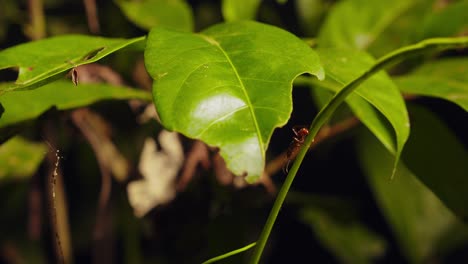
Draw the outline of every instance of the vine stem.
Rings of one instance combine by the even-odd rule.
[[[309,146],[313,143],[314,139],[322,126],[328,121],[336,109],[341,105],[348,95],[352,93],[359,85],[376,73],[393,65],[409,57],[432,52],[453,49],[464,48],[468,46],[468,37],[461,37],[457,38],[437,38],[424,40],[418,43],[401,48],[390,53],[381,58],[370,68],[355,79],[348,83],[338,92],[334,96],[320,111],[314,119],[309,129],[309,133],[288,174],[280,190],[255,247],[250,263],[255,264],[259,263],[263,251],[280,210],[302,162],[307,152]],[[396,157],[396,163],[399,157]]]

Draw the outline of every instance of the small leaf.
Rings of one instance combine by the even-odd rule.
[[[360,161],[379,205],[385,217],[395,233],[401,249],[410,263],[422,263],[430,257],[437,254],[439,243],[442,239],[449,239],[445,236],[452,228],[463,227],[456,217],[444,206],[440,200],[400,163],[393,180],[387,179],[393,168],[393,159],[389,153],[376,142],[369,133],[360,135],[358,147]]]
[[[437,61],[427,63],[413,72],[401,77],[395,78],[395,81],[400,90],[406,93],[418,95],[429,96],[441,98],[455,103],[468,112],[468,57],[461,57],[459,58],[442,59]]]
[[[0,145],[0,182],[9,179],[30,177],[34,173],[35,173],[47,152],[47,147],[41,143],[34,143],[26,140],[20,137],[15,137]]]
[[[329,13],[319,33],[318,42],[321,47],[329,47],[352,48],[364,50],[376,40],[381,32],[388,26],[402,13],[406,10],[411,7],[413,1],[397,0],[399,1],[377,1],[355,0],[345,0],[337,3]]]
[[[247,20],[254,20],[256,16],[257,10],[262,0],[222,0],[222,10],[223,16],[226,21]]]
[[[171,31],[161,28],[155,28],[150,32],[145,53],[145,61],[148,72],[155,80],[153,86],[153,95],[157,110],[163,124],[166,128],[180,132],[189,137],[200,139],[210,145],[220,147],[220,151],[230,170],[236,175],[248,175],[247,181],[253,182],[260,176],[264,168],[266,150],[274,128],[284,125],[292,112],[292,99],[291,94],[292,82],[299,74],[310,73],[323,79],[323,71],[317,55],[303,42],[290,33],[274,27],[250,21],[244,21],[216,25],[197,35]]]
[[[468,196],[466,195],[468,192],[468,152],[463,145],[447,127],[434,115],[430,112],[420,107],[410,107],[413,127],[412,133],[402,157],[410,170],[436,195],[456,214],[466,222],[468,222]]]
[[[61,76],[57,75],[66,72],[77,66],[94,62],[129,45],[144,42],[144,37],[129,39],[116,39],[78,35],[64,35],[27,43],[19,45],[0,51],[0,70],[15,67],[19,68],[19,74],[16,82],[0,86],[0,96],[7,91],[30,89],[36,88]]]
[[[400,93],[389,77],[384,73],[378,73],[365,82],[345,100],[353,111],[360,119],[377,137],[388,150],[395,154],[398,158],[409,135],[409,120],[404,101]],[[327,78],[328,78],[341,85],[341,87],[358,76],[367,69],[372,66],[375,62],[367,53],[360,51],[355,51],[340,49],[319,49],[318,51],[325,68]],[[329,90],[338,86],[326,85]],[[386,121],[385,117],[393,128],[394,133]]]
[[[176,30],[186,31],[189,32],[193,30],[193,15],[190,7],[184,0],[147,0],[139,1],[117,0],[116,3],[124,13],[127,18],[141,28],[148,30],[156,26],[162,26]]]
[[[65,110],[89,105],[100,100],[111,99],[134,99],[151,100],[150,94],[145,91],[113,86],[105,84],[81,84],[75,87],[71,81],[61,80],[47,84],[40,89],[8,93],[0,97],[0,104],[6,109],[0,119],[0,128],[15,124],[24,121],[36,118],[50,108],[55,107],[59,110]]]

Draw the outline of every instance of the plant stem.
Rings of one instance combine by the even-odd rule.
[[[254,242],[252,243],[236,250],[231,251],[227,253],[210,259],[202,263],[203,264],[208,264],[213,263],[225,258],[238,254],[251,248],[255,246],[256,242]]]
[[[309,134],[301,148],[301,149],[295,160],[279,193],[256,245],[250,263],[255,264],[259,263],[263,251],[275,222],[283,203],[301,164],[307,152],[309,146],[313,143],[314,139],[322,126],[328,121],[336,109],[343,103],[347,96],[353,92],[360,84],[381,70],[389,67],[409,57],[421,54],[451,49],[464,48],[468,46],[468,37],[461,37],[459,38],[437,38],[424,40],[416,44],[407,46],[390,53],[380,59],[370,68],[358,77],[347,84],[338,92],[334,96],[321,110],[314,119],[309,130]],[[395,157],[397,162],[399,157]]]

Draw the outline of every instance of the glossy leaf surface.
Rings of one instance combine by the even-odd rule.
[[[149,0],[139,1],[117,0],[116,2],[127,18],[138,26],[149,31],[153,27],[158,26],[162,26],[178,30],[187,31],[189,32],[193,30],[193,15],[190,7],[184,0]]]
[[[63,73],[77,66],[94,62],[112,53],[132,44],[140,44],[144,42],[144,37],[129,39],[114,39],[81,35],[64,35],[27,43],[19,45],[0,51],[0,69],[13,68],[19,68],[19,73],[16,82],[9,85],[1,85],[0,95],[5,92],[9,91],[35,88],[48,82],[52,81],[54,77],[59,78],[58,74]]]
[[[450,210],[445,207],[440,200],[407,169],[400,163],[393,180],[389,179],[393,165],[393,159],[389,153],[377,143],[370,134],[366,133],[360,137],[358,148],[362,166],[379,205],[383,213],[393,230],[400,245],[402,251],[410,263],[422,263],[430,257],[436,255],[442,248],[440,242],[450,243],[446,235],[455,228],[459,228],[466,233],[466,229]]]
[[[11,179],[17,179],[31,176],[38,168],[46,153],[47,147],[43,144],[30,142],[20,137],[15,137],[0,145],[0,181]]]
[[[48,84],[38,89],[8,93],[0,97],[0,104],[6,109],[0,119],[0,128],[36,118],[50,108],[55,107],[59,110],[65,110],[89,105],[100,100],[111,99],[134,99],[151,100],[151,96],[148,92],[122,87],[118,87],[105,84],[82,84],[75,86],[69,81],[60,80]]]
[[[189,137],[200,139],[210,145],[220,147],[220,151],[231,171],[237,175],[247,175],[250,182],[255,181],[261,174],[264,168],[266,150],[274,128],[282,126],[287,122],[292,110],[291,94],[292,82],[299,74],[310,73],[323,79],[323,71],[316,53],[294,35],[275,27],[254,22],[244,21],[216,25],[198,34],[191,34],[172,31],[161,28],[155,28],[150,32],[145,53],[146,68],[154,80],[153,89],[154,100],[163,125],[172,130],[178,131]]]
[[[411,73],[394,79],[400,90],[406,93],[417,95],[436,97],[450,101],[457,104],[468,112],[468,57],[459,57],[461,58],[443,59],[425,64],[423,66]]]

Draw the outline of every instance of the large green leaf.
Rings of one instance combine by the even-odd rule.
[[[402,157],[410,170],[426,185],[454,212],[463,219],[468,222],[468,162],[468,151],[463,148],[463,144],[459,141],[447,127],[430,112],[421,108],[412,107],[410,112],[412,119],[412,133]],[[468,121],[466,119],[461,122]]]
[[[248,181],[255,181],[261,174],[264,168],[265,154],[273,129],[286,123],[292,111],[292,100],[291,96],[292,82],[296,76],[307,72],[323,78],[323,71],[316,53],[303,42],[291,34],[275,27],[250,21],[244,21],[216,25],[198,34],[191,34],[171,31],[161,28],[155,28],[150,32],[145,53],[145,61],[148,72],[154,79],[153,90],[154,100],[162,123],[169,129],[178,131],[189,137],[203,140],[210,145],[220,147],[221,154],[226,161],[229,168],[237,175],[248,175]]]
[[[260,4],[261,0],[222,0],[222,11],[225,21],[248,20],[254,20],[256,16],[257,10]]]
[[[411,73],[394,79],[400,90],[406,93],[418,95],[437,97],[451,101],[457,104],[468,112],[468,57],[455,58],[443,59],[425,64],[421,67]]]
[[[413,1],[400,0],[396,1],[377,1],[355,0],[345,0],[337,3],[333,8],[326,19],[320,31],[318,39],[319,45],[323,47],[333,47],[365,49],[375,40],[384,29],[388,26],[400,15],[412,5]]]
[[[151,100],[151,96],[148,92],[122,87],[118,87],[105,84],[81,84],[75,87],[70,81],[60,80],[45,85],[40,89],[29,90],[9,93],[7,93],[0,97],[0,104],[6,109],[0,119],[0,128],[24,121],[36,118],[50,108],[55,107],[59,110],[63,110],[85,106],[100,100],[109,99],[134,99]]]
[[[15,137],[0,145],[0,182],[7,179],[22,178],[28,177],[35,173],[39,165],[42,161],[46,153],[47,147],[43,144],[30,142],[20,137]]]
[[[398,158],[409,135],[409,121],[404,101],[400,93],[389,77],[384,73],[378,73],[365,82],[350,95],[346,100],[347,103],[360,120],[371,130],[387,149],[394,153]],[[334,90],[342,87],[347,83],[355,78],[375,63],[374,59],[365,52],[340,49],[319,49],[318,52],[323,63],[327,78],[331,80],[325,88]],[[330,85],[334,83],[339,85]],[[391,127],[387,124],[391,123]]]
[[[392,172],[393,159],[389,153],[376,142],[369,133],[361,135],[358,147],[361,163],[381,210],[395,233],[401,249],[411,263],[421,263],[430,257],[440,253],[440,242],[450,243],[445,235],[455,228],[459,228],[466,233],[466,229],[456,217],[444,206],[440,200],[400,163],[394,179],[390,180],[388,176]]]
[[[19,73],[16,82],[1,87],[0,94],[9,91],[35,88],[60,76],[58,74],[63,73],[77,66],[94,62],[112,53],[132,44],[140,44],[144,42],[144,37],[129,39],[114,39],[81,35],[64,35],[27,43],[19,45],[0,51],[0,69],[13,68],[19,68]]]
[[[117,0],[116,2],[127,18],[138,26],[149,31],[152,27],[159,26],[164,26],[170,28],[189,32],[193,30],[193,17],[190,6],[184,0],[149,0],[139,1]]]

